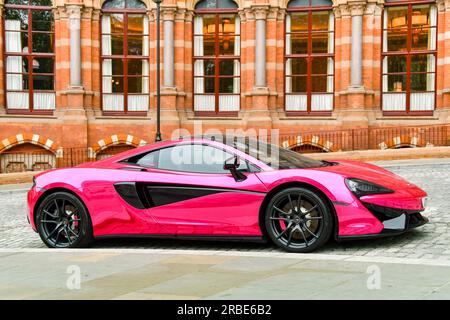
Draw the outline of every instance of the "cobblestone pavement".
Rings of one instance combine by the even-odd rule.
[[[392,161],[387,168],[423,188],[429,194],[428,207],[424,215],[430,218],[430,223],[424,226],[400,236],[381,239],[336,243],[332,241],[317,252],[325,255],[326,253],[362,256],[435,259],[450,260],[450,163],[433,163],[427,162],[422,165],[415,165],[411,162],[406,165],[392,166]],[[32,231],[26,220],[26,192],[0,192],[0,248],[44,248],[39,236]],[[217,250],[248,251],[278,251],[279,249],[270,244],[191,241],[171,240],[131,239],[122,239],[118,240],[107,240],[97,241],[93,247],[100,248],[149,248],[185,250],[190,249]]]

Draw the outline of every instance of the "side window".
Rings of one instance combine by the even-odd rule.
[[[228,171],[223,169],[224,160],[233,157],[232,154],[211,146],[196,144],[195,145],[188,144],[186,145],[180,145],[164,149],[160,149],[158,159],[158,169],[189,172],[204,173],[221,174],[228,173]],[[248,171],[248,166],[246,162],[242,160],[239,170],[244,171]]]
[[[130,164],[135,164],[139,166],[151,168],[156,168],[157,166],[158,160],[159,150],[158,150],[143,154],[140,154],[125,160],[123,162]]]

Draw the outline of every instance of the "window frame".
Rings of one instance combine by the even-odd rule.
[[[284,42],[283,55],[284,59],[283,70],[283,75],[284,98],[283,100],[284,110],[287,116],[331,116],[335,106],[335,76],[336,72],[335,63],[336,32],[335,27],[335,17],[333,17],[334,21],[333,36],[333,53],[312,53],[312,36],[313,32],[312,27],[312,16],[313,12],[326,11],[333,14],[333,6],[315,6],[311,5],[312,0],[309,0],[309,6],[294,6],[286,8],[286,16],[298,12],[308,12],[307,47],[307,54],[286,54],[287,41],[286,18],[284,22]],[[317,57],[331,58],[333,61],[333,74],[332,109],[324,111],[313,111],[312,108],[312,60]],[[307,60],[307,73],[305,77],[307,82],[307,87],[306,91],[307,99],[307,111],[290,111],[286,110],[287,82],[286,66],[288,59],[299,59],[303,58]],[[328,34],[331,32],[328,29]],[[326,76],[330,76],[328,73]]]
[[[215,8],[206,8],[194,9],[194,20],[195,16],[214,15],[215,19],[214,46],[214,56],[195,56],[195,39],[196,35],[194,31],[194,23],[192,23],[192,68],[193,108],[195,116],[200,116],[213,117],[217,116],[234,117],[238,117],[239,111],[220,111],[219,105],[220,89],[220,78],[224,78],[220,74],[220,61],[225,60],[239,61],[239,76],[225,76],[228,78],[239,78],[239,93],[231,93],[226,95],[235,95],[239,96],[239,110],[241,106],[241,93],[242,83],[241,70],[242,72],[241,63],[241,50],[239,56],[232,55],[222,56],[220,54],[219,30],[220,14],[233,14],[238,16],[238,8],[218,8],[218,0]],[[214,87],[215,111],[195,111],[195,95],[206,95],[206,93],[195,93],[195,78],[201,78],[205,79],[209,77],[205,76],[195,76],[195,62],[198,60],[214,60],[214,66],[215,70],[214,79]],[[239,41],[241,45],[241,33],[239,33]],[[236,34],[231,35],[236,37]]]
[[[100,77],[101,79],[100,84],[101,104],[102,114],[106,116],[147,116],[150,106],[150,44],[149,47],[149,51],[148,56],[136,56],[128,54],[128,32],[124,32],[122,40],[123,40],[123,50],[121,55],[103,55],[103,35],[114,35],[114,33],[104,34],[102,28],[102,21],[104,14],[122,14],[124,18],[124,30],[128,30],[128,15],[139,14],[148,17],[148,9],[127,8],[127,1],[125,0],[124,8],[102,8],[100,12],[100,62]],[[128,60],[139,60],[148,62],[149,74],[147,77],[148,81],[148,93],[143,93],[138,95],[146,95],[149,97],[146,111],[128,111],[128,98],[129,94],[128,89]],[[113,60],[121,60],[123,65],[123,86],[123,111],[118,111],[104,110],[103,107],[104,95],[111,95],[115,93],[104,93],[103,86],[103,80],[104,76],[103,71],[103,62],[108,59]],[[148,42],[150,39],[150,34],[147,34]],[[145,35],[142,34],[143,37],[145,42]],[[142,75],[138,78],[145,78]],[[107,2],[106,0],[103,5]],[[141,2],[145,4],[142,0]]]
[[[437,61],[438,57],[437,53],[438,41],[439,13],[437,9],[436,14],[436,26],[431,28],[435,28],[436,32],[435,46],[435,50],[411,50],[411,42],[413,29],[412,24],[412,18],[413,6],[418,5],[425,5],[436,6],[436,1],[428,0],[412,0],[408,1],[396,0],[391,0],[384,3],[381,22],[381,48],[380,93],[380,105],[383,116],[432,116],[436,110],[437,94]],[[434,72],[425,72],[427,73],[434,73],[434,101],[433,110],[425,110],[411,111],[411,85],[411,57],[418,54],[427,55],[434,55]],[[383,72],[383,59],[390,56],[405,57],[406,61],[406,87],[404,92],[406,93],[405,111],[400,111],[384,110],[383,103],[383,96],[385,93],[383,89],[384,80],[383,79],[385,75],[394,74],[396,73]],[[386,9],[390,7],[406,7],[408,8],[407,18],[408,22],[407,31],[407,47],[406,51],[384,51],[385,31],[390,30],[384,28],[385,16]],[[424,72],[415,72],[412,74],[419,74]]]
[[[42,115],[53,115],[56,106],[56,65],[55,44],[56,40],[54,8],[51,6],[47,6],[27,4],[16,4],[4,3],[2,29],[2,36],[4,40],[6,39],[6,16],[5,12],[8,10],[26,10],[28,15],[28,27],[26,31],[19,31],[21,34],[26,32],[28,36],[28,40],[27,44],[29,49],[28,53],[17,53],[7,52],[5,41],[3,42],[3,68],[4,90],[4,103],[7,114],[14,114],[25,115],[29,114]],[[20,74],[18,73],[7,73],[7,61],[8,57],[17,57],[19,56],[28,61],[29,68],[28,73],[19,73],[23,76],[28,78],[28,83],[29,89],[25,90],[12,90],[8,89],[7,74]],[[53,90],[37,90],[37,92],[52,93],[55,95],[55,108],[53,109],[34,109],[34,92],[35,94],[33,76],[33,75],[53,76]],[[53,18],[51,31],[33,31],[33,11],[47,11],[51,12]],[[51,53],[33,52],[33,34],[49,34],[53,39],[52,44]],[[8,100],[7,96],[8,92],[20,92],[28,94],[28,109],[16,109],[8,107]],[[34,73],[32,67],[34,58],[44,58],[53,60],[53,73]]]

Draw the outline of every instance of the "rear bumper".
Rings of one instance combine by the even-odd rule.
[[[365,207],[383,224],[383,228],[380,232],[371,234],[351,235],[346,235],[338,236],[338,240],[342,241],[346,240],[367,239],[378,238],[398,235],[407,232],[407,231],[421,226],[429,222],[427,217],[422,216],[421,211],[415,211],[378,206],[372,204],[364,203]]]

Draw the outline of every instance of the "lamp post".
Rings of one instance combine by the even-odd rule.
[[[157,101],[157,105],[156,126],[156,134],[155,141],[158,142],[162,140],[161,135],[160,122],[161,100],[160,66],[160,5],[163,0],[153,0],[157,7],[156,14],[157,41],[156,51],[157,71],[156,79],[157,91],[156,97]]]

